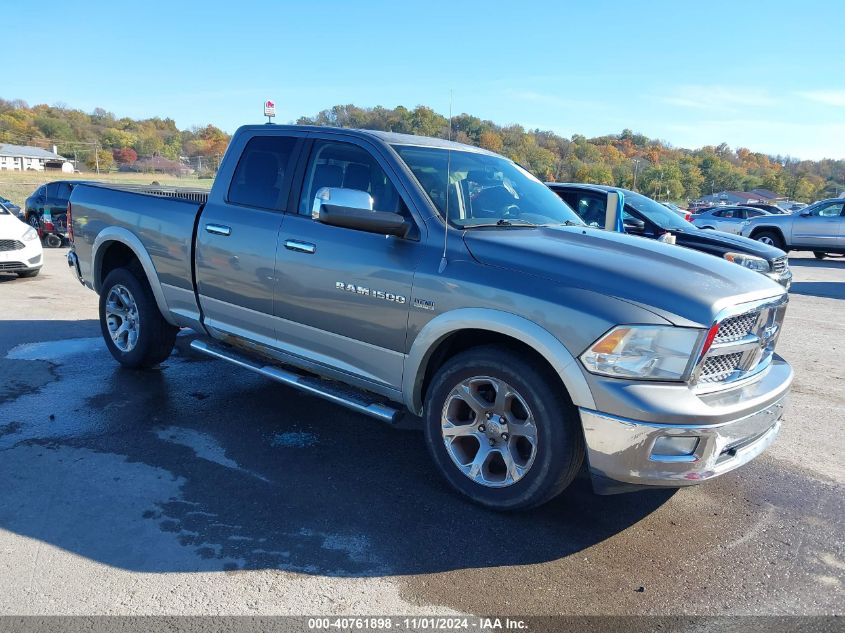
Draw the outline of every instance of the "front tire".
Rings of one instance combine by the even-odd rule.
[[[178,328],[166,322],[159,310],[149,284],[141,271],[127,268],[117,268],[108,274],[101,290],[99,304],[101,332],[111,355],[124,367],[138,369],[153,367],[166,359],[173,349]]]
[[[548,369],[538,368],[513,351],[498,346],[484,346],[462,352],[450,359],[439,369],[427,391],[424,409],[425,439],[434,461],[441,473],[453,488],[476,503],[497,510],[519,510],[543,504],[562,492],[576,476],[584,457],[584,439],[576,411],[556,377]]]
[[[19,272],[17,274],[18,277],[23,278],[32,278],[37,276],[40,272],[40,268]]]
[[[781,236],[777,232],[771,231],[762,231],[754,235],[754,239],[763,243],[780,249],[785,251],[786,247]]]

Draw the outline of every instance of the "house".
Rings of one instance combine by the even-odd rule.
[[[0,170],[23,171],[31,170],[38,171],[43,171],[47,169],[53,169],[73,173],[73,165],[63,157],[57,154],[55,145],[53,151],[31,146],[23,146],[0,143]]]
[[[709,204],[718,205],[722,204],[727,205],[741,205],[751,203],[769,202],[769,199],[757,194],[753,192],[727,191],[720,192],[708,195],[702,197],[701,200]]]
[[[784,201],[788,197],[779,195],[771,190],[761,188],[757,188],[750,191],[757,196],[763,200],[760,201],[767,203],[774,203],[777,201]]]

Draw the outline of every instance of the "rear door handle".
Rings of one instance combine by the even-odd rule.
[[[213,234],[224,236],[229,236],[231,233],[231,228],[228,226],[216,224],[206,224],[205,227],[206,231]]]
[[[314,254],[316,250],[316,245],[311,243],[294,240],[286,240],[283,245],[289,250],[310,254]]]

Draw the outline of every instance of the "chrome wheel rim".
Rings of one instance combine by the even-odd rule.
[[[105,304],[106,322],[113,343],[121,352],[131,352],[137,344],[140,328],[140,323],[137,305],[132,294],[125,286],[119,284],[112,287],[107,296]]]
[[[525,400],[512,386],[502,380],[487,376],[478,376],[461,381],[447,396],[441,415],[441,431],[444,444],[453,463],[466,477],[485,487],[500,488],[515,484],[527,474],[536,459],[538,438],[537,426],[532,413]]]
[[[766,236],[762,236],[764,237],[760,237],[758,241],[762,242],[761,243],[769,245],[774,246],[774,240],[770,237]]]

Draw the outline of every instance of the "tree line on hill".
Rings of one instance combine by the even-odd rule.
[[[839,194],[845,187],[845,160],[801,160],[787,156],[774,156],[721,144],[692,150],[673,147],[667,143],[627,129],[618,134],[589,138],[577,134],[568,139],[550,131],[526,129],[519,125],[501,125],[467,114],[460,114],[452,118],[451,136],[454,140],[499,152],[518,162],[544,180],[588,182],[632,188],[659,199],[694,200],[703,195],[724,190],[768,189],[794,200],[809,201]],[[120,118],[100,108],[88,113],[61,105],[28,105],[21,100],[0,100],[0,143],[26,144],[49,148],[55,144],[60,154],[69,157],[77,156],[91,167],[98,163],[101,170],[118,168],[154,171],[177,171],[187,163],[197,171],[213,173],[231,137],[213,124],[180,131],[172,119],[155,117],[147,119]],[[446,138],[450,136],[449,120],[427,106],[386,108],[338,105],[310,117],[301,117],[296,123],[382,130]]]
[[[460,114],[452,118],[451,137],[456,141],[482,147],[507,156],[527,168],[543,180],[585,182],[631,188],[662,200],[692,201],[704,195],[725,190],[749,191],[756,188],[765,188],[792,199],[805,202],[836,195],[845,189],[845,160],[800,160],[787,156],[772,156],[742,148],[732,149],[725,143],[692,150],[673,147],[667,143],[626,129],[619,134],[590,138],[576,134],[569,139],[545,130],[527,130],[519,125],[502,126],[468,114]],[[383,107],[365,108],[350,105],[339,105],[309,117],[299,118],[298,124],[325,125],[381,130],[448,138],[449,120],[425,105],[410,109],[400,106],[392,109]]]
[[[31,107],[21,100],[6,101],[0,98],[0,143],[35,146],[51,150],[54,144],[59,154],[70,159],[75,158],[92,169],[96,166],[102,171],[120,168],[128,170],[178,172],[189,165],[201,171],[214,172],[231,136],[211,124],[180,131],[172,119],[156,117],[138,120],[127,117],[119,118],[100,107],[89,113],[59,105],[36,105]]]

